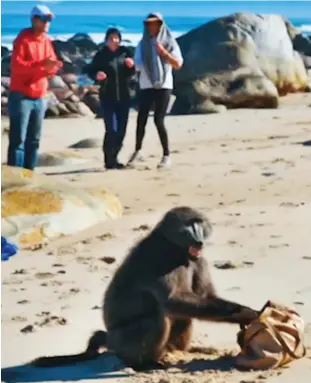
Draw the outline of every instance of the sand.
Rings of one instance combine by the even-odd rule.
[[[172,150],[173,166],[171,170],[156,170],[161,154],[158,138],[150,117],[144,147],[145,161],[136,169],[105,172],[102,167],[102,154],[100,149],[78,149],[76,153],[89,159],[85,164],[37,168],[39,173],[49,174],[56,181],[66,179],[77,185],[103,186],[117,193],[125,208],[124,216],[119,220],[101,223],[77,235],[57,241],[45,249],[21,252],[2,265],[2,368],[2,382],[47,382],[74,381],[89,382],[96,379],[103,379],[108,383],[122,382],[157,383],[218,383],[231,382],[306,383],[310,381],[311,361],[311,148],[307,141],[311,139],[311,93],[285,97],[279,110],[235,110],[216,115],[168,117],[167,122]],[[237,326],[196,322],[192,345],[210,348],[205,351],[174,355],[172,367],[166,372],[136,373],[126,367],[112,354],[105,355],[94,361],[71,367],[48,369],[35,369],[26,365],[30,360],[39,356],[82,352],[91,332],[103,326],[100,308],[104,291],[117,265],[121,262],[129,247],[145,234],[167,209],[180,204],[191,205],[204,211],[213,223],[214,232],[204,254],[210,261],[212,275],[219,292],[224,296],[259,309],[269,298],[294,307],[304,318],[306,325],[305,343],[308,349],[307,356],[283,369],[266,372],[241,372],[233,369],[229,355],[239,352],[236,341]],[[45,120],[41,152],[62,151],[82,138],[101,138],[104,130],[102,120],[83,119]],[[121,160],[127,160],[133,147],[136,114],[132,112]],[[228,260],[238,264],[234,269],[222,270],[215,267],[215,263]],[[2,160],[5,160],[7,137],[2,138]]]

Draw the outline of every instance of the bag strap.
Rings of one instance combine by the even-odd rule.
[[[301,341],[297,335],[294,335],[296,342],[295,350],[293,351],[290,349],[288,345],[283,338],[281,334],[279,329],[274,326],[270,324],[266,318],[263,318],[261,322],[265,324],[270,331],[275,335],[277,339],[285,350],[292,358],[296,359],[300,359],[300,358],[305,356],[306,354],[306,348],[304,345],[302,355],[298,355],[295,353]]]

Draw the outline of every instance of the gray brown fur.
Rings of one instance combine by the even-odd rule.
[[[176,349],[185,350],[189,347],[192,333],[192,320],[194,319],[234,323],[244,326],[257,317],[258,312],[233,302],[226,301],[217,295],[210,276],[207,262],[203,257],[195,258],[189,255],[189,246],[202,247],[211,234],[212,228],[207,218],[197,211],[189,207],[177,207],[167,212],[163,218],[150,233],[132,249],[116,272],[105,294],[103,309],[103,317],[107,330],[107,338],[104,343],[112,350],[128,365],[138,369],[160,363],[166,352]],[[85,355],[95,355],[98,350],[98,343],[95,348],[89,347]]]

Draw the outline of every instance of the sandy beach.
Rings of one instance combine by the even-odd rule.
[[[157,170],[156,166],[161,156],[159,141],[151,116],[148,123],[143,153],[146,160],[135,169],[104,172],[101,149],[78,149],[74,152],[88,160],[84,164],[48,167],[39,167],[37,172],[47,174],[56,182],[66,180],[77,186],[106,187],[118,195],[124,207],[124,215],[121,219],[101,223],[79,234],[56,241],[44,249],[33,251],[22,251],[2,265],[2,369],[2,382],[49,382],[72,381],[89,382],[100,379],[108,383],[123,382],[160,383],[243,383],[280,383],[309,383],[311,374],[311,171],[311,93],[282,97],[280,109],[267,110],[234,110],[212,115],[168,116],[166,120],[171,144],[173,165],[170,170]],[[237,326],[196,322],[193,345],[209,348],[206,352],[200,351],[176,355],[170,370],[147,373],[135,373],[110,354],[77,366],[51,369],[37,369],[27,366],[28,361],[39,356],[82,352],[92,331],[103,327],[100,308],[105,289],[114,271],[132,245],[147,232],[168,209],[178,205],[191,205],[206,213],[213,223],[214,231],[206,251],[215,285],[223,296],[260,309],[269,298],[293,307],[302,315],[306,324],[305,343],[307,347],[307,356],[283,369],[266,372],[241,372],[231,368],[229,354],[239,352],[236,340]],[[84,138],[101,138],[105,129],[101,119],[79,118],[80,119],[45,120],[41,148],[41,152],[70,151],[69,146]],[[131,115],[124,147],[120,159],[126,161],[133,150],[136,116],[135,111]],[[231,269],[218,269],[217,263],[230,260],[236,266]],[[2,135],[2,163],[6,160],[7,137]]]

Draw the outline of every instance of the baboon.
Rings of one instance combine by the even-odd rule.
[[[212,231],[212,227],[208,219],[198,211],[190,207],[177,207],[168,211],[152,231],[133,248],[117,270],[105,294],[103,306],[103,318],[107,331],[98,331],[94,333],[85,352],[79,355],[40,358],[35,361],[36,366],[48,366],[72,363],[96,357],[100,347],[106,347],[114,352],[123,362],[137,370],[159,367],[166,352],[176,350],[188,350],[191,340],[193,319],[221,322],[234,323],[244,326],[248,324],[259,315],[258,311],[224,299],[218,296],[209,273],[207,260],[202,256],[203,248]]]

